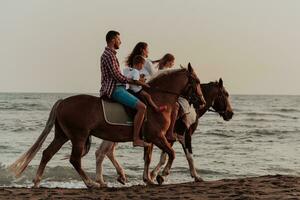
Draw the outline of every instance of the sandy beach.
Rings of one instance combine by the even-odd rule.
[[[265,176],[236,179],[226,179],[215,181],[207,181],[199,183],[192,183],[172,184],[160,186],[140,186],[142,185],[122,188],[105,188],[89,190],[91,189],[70,189],[56,188],[52,189],[46,188],[33,189],[25,188],[0,188],[0,199],[117,199],[121,200],[128,199],[195,199],[229,199],[227,200],[268,199],[272,200],[279,199],[300,199],[300,177],[276,175],[272,176]]]

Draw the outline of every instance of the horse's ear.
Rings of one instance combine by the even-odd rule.
[[[190,63],[188,63],[188,70],[191,74],[193,71],[193,69]]]
[[[180,68],[183,69],[184,69],[183,65],[181,64],[180,63]]]
[[[219,87],[221,87],[222,89],[223,85],[223,81],[221,77],[219,80]]]

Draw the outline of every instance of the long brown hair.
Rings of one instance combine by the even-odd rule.
[[[126,59],[126,61],[125,61],[127,66],[130,67],[134,66],[133,65],[133,61],[134,57],[138,55],[142,55],[144,49],[146,49],[148,45],[146,42],[138,42],[132,51],[128,56]]]
[[[158,60],[152,61],[154,63],[158,63],[158,69],[161,69],[159,70],[163,69],[167,62],[172,61],[176,60],[175,59],[175,58],[172,54],[168,53],[166,54],[165,54],[162,58]]]

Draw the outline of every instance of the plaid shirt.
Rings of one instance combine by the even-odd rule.
[[[106,47],[101,57],[101,82],[100,97],[105,96],[111,97],[112,93],[115,88],[117,84],[125,84],[129,81],[128,80],[125,76],[121,74],[120,68],[118,60],[116,56],[116,51],[108,47]]]

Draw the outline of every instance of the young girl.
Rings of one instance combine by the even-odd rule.
[[[175,58],[172,54],[168,53],[166,54],[159,60],[153,62],[158,62],[158,69],[160,70],[165,69],[172,68],[174,64]]]
[[[174,134],[174,128],[176,121],[178,113],[180,106],[178,102],[175,103],[177,104],[175,104],[171,114],[171,122],[170,127],[167,132],[166,134],[166,138],[170,141],[175,141],[176,139],[175,135]],[[158,70],[170,69],[171,68],[174,66],[175,58],[172,54],[168,53],[167,53],[160,59],[152,62],[154,63],[158,63],[157,68],[158,66]]]
[[[145,87],[149,87],[149,85],[143,82],[140,75],[140,70],[142,69],[145,62],[145,60],[142,56],[138,55],[134,57],[133,60],[132,64],[133,64],[132,68],[130,67],[125,68],[123,72],[126,77],[134,80],[137,84],[142,85]],[[154,110],[158,112],[162,112],[167,109],[167,106],[157,106],[150,96],[146,91],[142,89],[142,86],[135,85],[131,84],[129,84],[129,90],[133,91],[131,92],[138,96],[139,95],[145,98],[150,105],[154,108]]]

